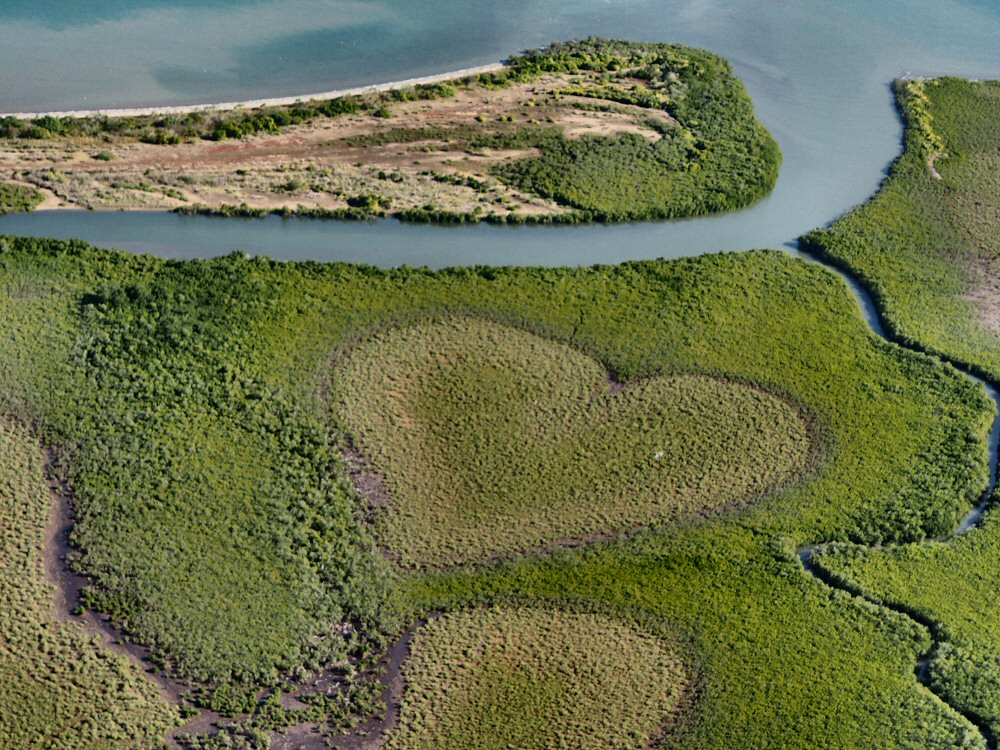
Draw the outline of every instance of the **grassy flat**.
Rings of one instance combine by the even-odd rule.
[[[4,571],[0,579],[0,746],[22,750],[104,750],[111,747],[127,750],[141,750],[159,746],[165,732],[180,720],[175,709],[168,705],[158,689],[124,658],[109,653],[76,622],[63,621],[56,610],[54,586],[46,580],[43,544],[55,503],[43,476],[41,452],[29,431],[0,420],[0,570]]]
[[[568,540],[693,517],[767,491],[807,464],[810,435],[797,407],[752,387],[691,375],[661,376],[618,388],[598,362],[566,345],[490,321],[462,318],[386,330],[355,348],[340,364],[332,384],[340,414],[357,444],[384,476],[392,503],[382,517],[383,541],[403,565],[435,565],[477,560]]]
[[[514,747],[541,750],[571,747],[581,750],[642,749],[656,739],[683,695],[688,679],[678,658],[662,640],[604,616],[542,610],[490,608],[461,611],[431,621],[414,636],[411,656],[403,668],[406,685],[398,727],[386,743],[387,750],[416,750],[448,747],[469,750],[497,750]]]

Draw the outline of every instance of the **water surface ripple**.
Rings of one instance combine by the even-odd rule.
[[[775,0],[512,0],[503,4],[453,0],[100,0],[84,4],[49,0],[9,0],[0,6],[0,111],[34,111],[231,101],[312,92],[408,78],[493,62],[515,51],[561,39],[593,35],[680,42],[713,49],[729,57],[755,99],[758,115],[781,143],[786,160],[774,194],[753,208],[721,217],[613,228],[414,228],[390,222],[356,225],[296,221],[226,222],[145,214],[48,214],[0,219],[0,232],[83,238],[98,244],[175,257],[204,257],[241,249],[282,258],[441,266],[470,263],[564,265],[699,254],[704,252],[779,246],[832,219],[873,193],[900,147],[900,126],[888,84],[899,75],[947,74],[1000,78],[1000,5],[990,0]]]

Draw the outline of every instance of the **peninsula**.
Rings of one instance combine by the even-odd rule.
[[[138,209],[246,216],[279,214],[345,219],[393,216],[409,221],[543,223],[607,222],[678,218],[738,209],[768,195],[776,181],[781,158],[776,142],[754,116],[752,102],[728,62],[715,54],[684,46],[589,39],[516,55],[502,65],[345,92],[335,98],[291,101],[250,102],[248,106],[172,108],[111,113],[60,113],[0,117],[0,197],[0,211],[30,208]]]

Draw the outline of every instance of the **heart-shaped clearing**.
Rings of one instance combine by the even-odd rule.
[[[397,727],[386,744],[386,750],[521,748],[573,748],[577,750],[600,750],[648,747],[674,719],[688,682],[683,664],[663,640],[601,615],[530,609],[489,608],[456,612],[431,621],[413,636],[411,655],[402,668],[406,684]]]
[[[771,489],[805,465],[809,451],[808,429],[796,406],[756,388],[695,374],[662,376],[615,388],[602,365],[577,350],[512,327],[484,320],[464,318],[435,321],[383,331],[354,348],[338,366],[332,384],[344,426],[383,478],[392,503],[378,518],[383,541],[402,565],[443,565],[476,560],[692,516]]]

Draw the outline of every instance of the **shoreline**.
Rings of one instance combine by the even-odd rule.
[[[507,67],[504,63],[499,62],[432,75],[350,88],[308,94],[231,102],[153,107],[35,112],[0,113],[0,117],[11,117],[27,121],[35,120],[45,117],[74,118],[78,119],[103,116],[112,118],[178,114],[187,114],[195,112],[214,112],[256,108],[289,106],[301,102],[332,99],[378,93],[421,85],[430,85],[499,71]]]

